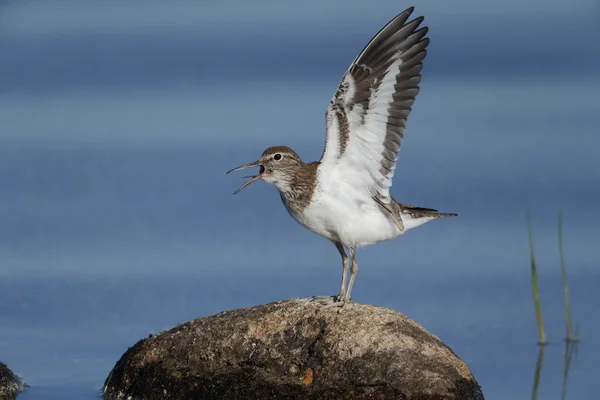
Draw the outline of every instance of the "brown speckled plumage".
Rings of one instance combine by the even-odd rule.
[[[271,146],[264,151],[261,157],[261,159],[265,158],[269,158],[274,155],[278,153],[288,156],[289,156],[296,160],[301,161],[297,153],[290,148],[286,146]]]
[[[340,157],[343,155],[346,149],[347,143],[349,139],[349,126],[348,119],[343,110],[341,109],[337,111],[337,116],[339,127],[339,135],[340,133],[339,144],[340,148],[339,151]]]
[[[317,161],[302,165],[304,166],[297,170],[293,177],[291,182],[292,190],[281,195],[286,197],[285,198],[286,203],[296,211],[301,213],[309,205],[315,190],[316,184],[317,171],[319,164]]]
[[[302,213],[306,207],[310,204],[317,182],[316,178],[319,162],[304,163],[297,154],[291,148],[284,146],[273,146],[265,150],[260,158],[265,160],[265,166],[266,170],[275,169],[281,174],[285,174],[288,179],[288,190],[280,192],[282,199],[287,206],[297,213]],[[272,158],[276,154],[282,154],[282,159],[276,165]]]

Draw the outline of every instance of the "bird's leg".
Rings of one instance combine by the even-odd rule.
[[[339,242],[334,242],[334,243],[342,258],[343,268],[341,287],[340,293],[336,296],[313,296],[311,299],[312,302],[317,302],[328,307],[325,308],[334,307],[338,307],[343,306],[345,295],[346,282],[348,273],[349,265],[349,259],[342,244]]]
[[[350,271],[351,274],[350,277],[347,290],[343,301],[346,302],[350,302],[351,300],[351,293],[352,289],[358,270],[358,264],[355,257],[355,248],[353,247],[349,247],[350,254],[352,259],[352,265]]]
[[[346,293],[346,283],[348,271],[349,263],[349,259],[346,253],[342,244],[338,242],[335,242],[336,247],[342,257],[343,269],[341,284],[341,288],[336,300],[339,301],[343,300]]]

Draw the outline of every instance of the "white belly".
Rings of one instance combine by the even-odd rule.
[[[308,229],[330,240],[340,242],[347,246],[363,246],[394,238],[402,233],[392,221],[380,209],[373,199],[365,195],[355,192],[350,186],[339,183],[328,190],[323,187],[318,187],[314,194],[311,202],[300,215],[286,205],[288,212],[302,225]]]

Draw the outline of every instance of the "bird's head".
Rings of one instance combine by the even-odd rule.
[[[276,186],[281,192],[285,192],[289,190],[289,186],[296,172],[302,167],[303,163],[295,152],[291,148],[283,146],[274,146],[266,149],[258,160],[233,169],[226,173],[233,172],[252,167],[260,167],[258,175],[250,176],[250,179],[233,193],[236,194],[249,185],[257,180],[261,179]]]

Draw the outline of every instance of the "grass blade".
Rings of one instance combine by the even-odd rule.
[[[541,370],[543,362],[543,358],[544,354],[545,346],[541,346],[539,350],[538,357],[536,364],[534,380],[534,384],[532,394],[532,400],[536,400],[537,396],[540,378],[541,374]]]
[[[527,223],[529,238],[530,255],[530,259],[532,279],[532,288],[534,300],[535,307],[540,340],[540,345],[546,344],[546,337],[544,327],[542,314],[541,307],[539,299],[538,282],[537,273],[537,268],[534,250],[533,237],[530,217],[528,212],[527,214]]]
[[[564,258],[563,244],[562,235],[562,214],[563,213],[559,212],[558,221],[558,245],[559,251],[563,285],[564,292],[565,310],[566,336],[566,341],[576,341],[577,339],[573,332],[573,328],[572,323],[570,309],[570,300],[568,283],[567,279],[566,266]]]
[[[578,344],[567,341],[565,349],[564,365],[563,372],[563,379],[561,396],[561,400],[566,400],[567,384],[568,378],[571,361],[573,353],[575,349],[574,347]]]

